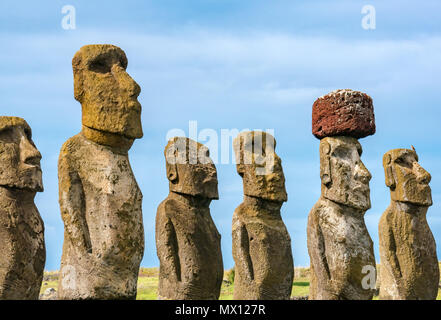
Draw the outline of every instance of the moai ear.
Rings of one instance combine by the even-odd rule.
[[[322,183],[322,184],[327,185],[332,182],[331,175],[330,156],[330,152],[331,148],[328,142],[322,142],[320,145],[320,176]]]
[[[385,170],[385,182],[387,187],[391,188],[395,188],[395,179],[394,179],[391,161],[391,157],[390,154],[387,154],[384,159],[383,163]]]
[[[83,99],[84,90],[83,89],[83,83],[82,78],[78,75],[74,75],[74,97],[78,102],[82,103]]]
[[[73,73],[74,77],[74,98],[81,103],[82,103],[84,91],[83,84],[83,80],[82,59],[82,54],[81,52],[77,52],[72,60]]]
[[[237,171],[240,176],[243,177],[245,172],[244,159],[244,153],[243,146],[245,137],[239,135],[239,136],[234,139],[233,142],[233,146],[235,158],[236,166]]]

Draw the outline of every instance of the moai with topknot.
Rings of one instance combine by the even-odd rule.
[[[221,249],[221,237],[212,219],[209,206],[212,200],[218,199],[218,184],[216,168],[209,156],[209,151],[207,147],[190,139],[183,137],[175,137],[168,142],[164,152],[166,163],[166,171],[170,191],[168,197],[158,206],[156,218],[156,241],[157,253],[160,263],[158,294],[159,299],[170,300],[215,300],[219,298],[223,276],[223,263]]]
[[[427,210],[432,204],[431,189],[429,185],[431,178],[430,174],[419,165],[417,153],[414,149],[395,149],[387,152],[382,159],[385,172],[386,184],[390,189],[391,203],[382,216],[379,223],[380,257],[381,261],[380,274],[381,283],[380,290],[380,299],[407,300],[433,300],[437,298],[439,278],[439,268],[435,241],[426,219]]]
[[[314,102],[312,116],[312,130],[314,135],[321,140],[319,148],[320,158],[321,196],[308,215],[307,235],[308,251],[310,256],[311,280],[309,299],[314,300],[371,300],[374,293],[376,274],[376,266],[372,241],[365,224],[364,213],[371,207],[369,183],[371,175],[361,160],[362,148],[357,139],[376,133],[372,99],[363,93],[346,89],[332,92]]]
[[[60,209],[65,229],[58,298],[63,299],[136,299],[137,282],[140,263],[144,253],[144,235],[142,217],[142,194],[136,181],[129,162],[128,151],[135,140],[143,136],[141,121],[141,106],[137,99],[141,87],[126,73],[127,61],[125,53],[118,47],[111,45],[88,45],[81,48],[75,55],[72,61],[74,78],[74,96],[82,105],[82,131],[65,142],[61,150],[58,164]]]
[[[43,192],[42,173],[40,165],[41,155],[35,146],[32,137],[31,129],[24,119],[13,117],[1,116],[0,121],[0,252],[0,300],[38,300],[43,275],[46,256],[44,237],[44,225],[34,201],[36,192]]]
[[[234,212],[232,226],[233,248],[233,256],[235,263],[235,276],[234,299],[243,300],[285,300],[290,299],[294,270],[290,236],[282,219],[280,211],[283,203],[287,201],[287,194],[285,188],[285,179],[280,158],[275,152],[276,143],[274,137],[268,133],[256,131],[240,133],[234,140],[234,149],[236,157],[237,171],[243,180],[244,199]]]

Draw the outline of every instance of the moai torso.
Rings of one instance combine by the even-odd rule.
[[[381,282],[380,289],[380,299],[407,300],[433,300],[437,298],[439,278],[439,268],[435,241],[426,219],[427,210],[432,204],[431,191],[429,184],[431,179],[430,174],[419,165],[415,150],[405,149],[395,149],[386,153],[383,158],[383,162],[386,178],[386,185],[391,188],[391,203],[381,217],[379,224],[380,256],[381,260],[380,275]]]
[[[43,276],[46,257],[44,238],[44,224],[34,203],[36,192],[43,192],[42,175],[40,164],[41,155],[36,148],[32,140],[30,127],[23,119],[15,117],[0,117],[0,253],[0,300],[34,300],[38,299]]]
[[[221,237],[211,217],[209,207],[198,205],[189,201],[180,201],[172,196],[162,202],[158,208],[156,222],[156,240],[167,239],[162,243],[158,245],[158,251],[167,252],[169,256],[174,262],[174,270],[167,270],[166,264],[161,264],[158,294],[160,299],[185,300],[218,300],[223,277],[223,264],[221,252]]]
[[[363,270],[364,266],[375,266],[373,243],[367,230],[364,220],[364,211],[357,210],[349,207],[342,206],[321,197],[309,213],[307,230],[308,238],[308,249],[312,257],[311,270],[310,300],[350,300],[372,300],[373,292],[362,287],[363,278],[367,275]]]
[[[19,192],[0,188],[0,245],[2,257],[0,259],[0,300],[33,300],[38,299],[43,276],[46,254],[44,240],[44,227],[43,222],[33,200],[35,195],[30,193],[18,194]]]
[[[267,133],[256,131],[240,133],[234,140],[234,146],[238,173],[243,179],[244,200],[234,212],[232,224],[233,248],[233,257],[235,261],[235,278],[234,299],[245,300],[283,300],[290,299],[294,270],[291,246],[291,240],[280,213],[283,203],[287,201],[287,194],[285,188],[285,178],[283,172],[281,160],[275,152],[275,140],[273,136]]]
[[[294,268],[292,259],[291,240],[285,225],[280,217],[280,209],[266,210],[255,206],[242,203],[234,212],[232,227],[233,243],[233,256],[235,260],[235,282],[234,299],[262,300],[279,299],[289,299],[291,294]]]
[[[60,183],[71,184],[66,192],[60,193],[60,200],[67,214],[76,210],[82,210],[78,219],[82,219],[83,226],[89,251],[86,256],[84,251],[78,252],[75,248],[78,244],[66,232],[61,267],[62,281],[60,281],[59,294],[63,299],[88,299],[97,298],[101,299],[132,298],[136,297],[137,281],[137,274],[144,250],[144,233],[142,223],[142,195],[131,169],[127,154],[114,153],[111,149],[88,140],[81,133],[66,142],[60,154],[59,167]]]
[[[158,207],[156,218],[156,241],[157,253],[160,263],[158,294],[158,299],[175,300],[218,300],[220,293],[223,276],[223,262],[221,248],[221,237],[211,217],[209,205],[213,199],[218,199],[217,178],[216,168],[209,156],[208,148],[188,138],[176,137],[169,141],[165,149],[166,168],[170,191],[169,195]],[[205,160],[195,154],[206,155]]]
[[[427,207],[420,210],[414,213],[409,213],[396,209],[392,204],[386,211],[380,220],[379,228],[380,238],[380,256],[381,260],[380,275],[381,282],[380,291],[380,299],[419,300],[431,300],[435,299],[438,293],[439,270],[436,249],[435,241],[426,219]],[[393,263],[390,259],[394,259]]]

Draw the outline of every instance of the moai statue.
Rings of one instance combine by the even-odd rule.
[[[235,261],[235,278],[234,299],[241,300],[285,300],[290,298],[294,273],[290,236],[282,219],[280,211],[283,203],[287,201],[287,194],[285,188],[285,180],[280,158],[275,152],[275,140],[273,136],[267,133],[256,131],[240,133],[234,140],[234,147],[238,173],[243,179],[244,200],[236,209],[233,216],[232,228],[233,246],[233,257]]]
[[[409,300],[433,300],[437,298],[439,277],[439,269],[435,241],[426,219],[427,208],[432,205],[431,191],[429,184],[432,176],[418,164],[418,157],[415,150],[403,149],[394,149],[386,153],[383,158],[383,163],[386,179],[386,185],[390,188],[391,202],[389,206],[381,217],[379,225],[380,253],[381,264],[380,271],[381,284],[380,289],[380,299]]]
[[[310,212],[308,218],[307,234],[308,250],[310,256],[311,280],[309,299],[314,300],[371,300],[374,294],[376,275],[376,265],[372,241],[365,224],[364,213],[371,207],[369,183],[371,175],[361,160],[362,148],[357,139],[375,133],[375,126],[372,99],[364,93],[350,90],[337,90],[318,99],[313,106],[313,134],[321,140],[319,149],[320,159],[321,196]]]
[[[166,160],[166,172],[169,183],[170,192],[167,198],[158,206],[156,220],[156,241],[157,253],[160,263],[158,295],[159,299],[170,300],[215,300],[219,298],[223,276],[223,263],[221,249],[221,237],[211,217],[209,205],[213,199],[218,199],[218,185],[216,168],[209,156],[209,149],[201,144],[184,137],[175,137],[168,142],[164,152]]]
[[[34,144],[31,137],[31,129],[24,119],[13,117],[4,117],[0,118],[0,252],[0,300],[34,300],[38,299],[43,276],[46,257],[44,238],[44,224],[34,203],[36,192],[43,192],[42,175],[40,164],[41,156]]]
[[[128,158],[128,151],[135,140],[143,136],[141,124],[141,106],[137,99],[141,87],[126,73],[127,61],[125,53],[118,47],[111,45],[89,45],[81,48],[73,58],[74,87],[75,99],[82,104],[82,132],[66,141],[61,150],[58,164],[59,184],[59,200],[65,231],[58,297],[62,299],[136,299],[138,272],[144,249],[144,236],[141,205],[142,195],[134,176]]]

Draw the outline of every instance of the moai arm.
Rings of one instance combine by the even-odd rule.
[[[181,281],[181,271],[177,239],[176,232],[172,222],[159,207],[157,215],[156,230],[156,235],[157,251],[163,277],[168,279],[173,282]],[[169,206],[166,205],[166,211]]]
[[[314,207],[308,218],[308,224],[307,231],[308,235],[307,242],[308,249],[312,264],[314,268],[314,274],[320,276],[320,278],[316,279],[319,288],[325,288],[327,292],[332,288],[330,272],[326,258],[325,245],[323,235],[320,227],[319,220],[316,214]],[[336,291],[332,293],[337,294]]]
[[[76,171],[70,166],[68,154],[63,148],[61,152],[58,166],[59,184],[59,197],[61,213],[64,224],[74,249],[83,252],[92,253],[92,248],[89,231],[85,215],[85,197],[81,180]]]
[[[233,255],[235,258],[235,262],[237,265],[237,269],[243,270],[243,274],[246,278],[246,282],[247,281],[251,283],[254,279],[254,273],[252,260],[250,254],[249,242],[248,233],[245,225],[241,223],[237,217],[234,217],[233,224]]]
[[[380,228],[379,232],[383,235],[380,238],[380,247],[382,247],[384,251],[385,256],[389,264],[394,278],[398,285],[398,288],[402,288],[399,284],[402,278],[401,268],[396,254],[396,245],[393,232],[389,225],[386,219],[380,222]]]

